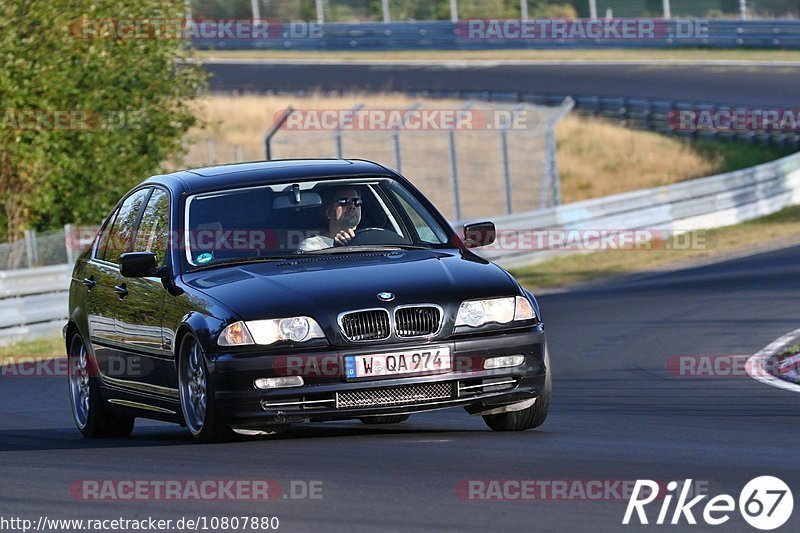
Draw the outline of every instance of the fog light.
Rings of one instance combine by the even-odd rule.
[[[484,361],[484,369],[492,369],[512,367],[518,366],[524,363],[525,357],[522,355],[513,355],[511,356],[505,356],[489,358]]]
[[[255,383],[256,388],[261,389],[283,388],[304,386],[304,379],[300,376],[289,376],[287,377],[282,377],[264,378],[256,380]]]

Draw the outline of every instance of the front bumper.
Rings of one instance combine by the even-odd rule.
[[[349,419],[371,416],[404,414],[462,406],[474,414],[536,398],[544,387],[547,370],[545,363],[545,335],[541,324],[530,328],[508,332],[494,332],[457,338],[444,342],[357,346],[336,350],[329,348],[289,352],[277,354],[227,353],[213,357],[209,368],[216,404],[226,423],[241,428],[255,428],[284,423]],[[368,354],[423,348],[427,346],[449,346],[453,359],[453,370],[446,373],[348,381],[343,372],[345,355]],[[306,383],[300,387],[260,390],[255,387],[255,379],[300,374]],[[516,367],[484,370],[483,361],[487,358],[506,355],[524,355],[524,363]],[[297,365],[286,365],[287,358],[304,363]]]

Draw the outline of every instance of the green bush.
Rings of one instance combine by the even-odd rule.
[[[147,176],[159,171],[164,163],[181,152],[181,139],[196,120],[187,104],[204,88],[205,76],[201,67],[175,62],[187,55],[186,42],[180,39],[86,38],[85,27],[112,28],[110,19],[182,19],[184,3],[167,0],[25,0],[0,3],[0,103],[0,219],[4,223],[0,233],[2,240],[17,239],[25,228],[43,230],[70,222],[96,224],[124,192]],[[61,123],[45,120],[48,115],[74,118]],[[95,35],[109,35],[103,29]]]

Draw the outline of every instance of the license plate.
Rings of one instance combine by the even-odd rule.
[[[436,374],[450,371],[452,367],[452,361],[449,347],[427,348],[388,353],[360,355],[349,355],[345,357],[346,376],[349,379],[415,374]]]

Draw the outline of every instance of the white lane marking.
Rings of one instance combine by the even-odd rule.
[[[800,393],[800,386],[772,376],[766,369],[766,363],[769,358],[796,343],[800,337],[800,328],[783,336],[771,343],[766,347],[748,359],[746,369],[751,378],[766,384],[789,391]]]

